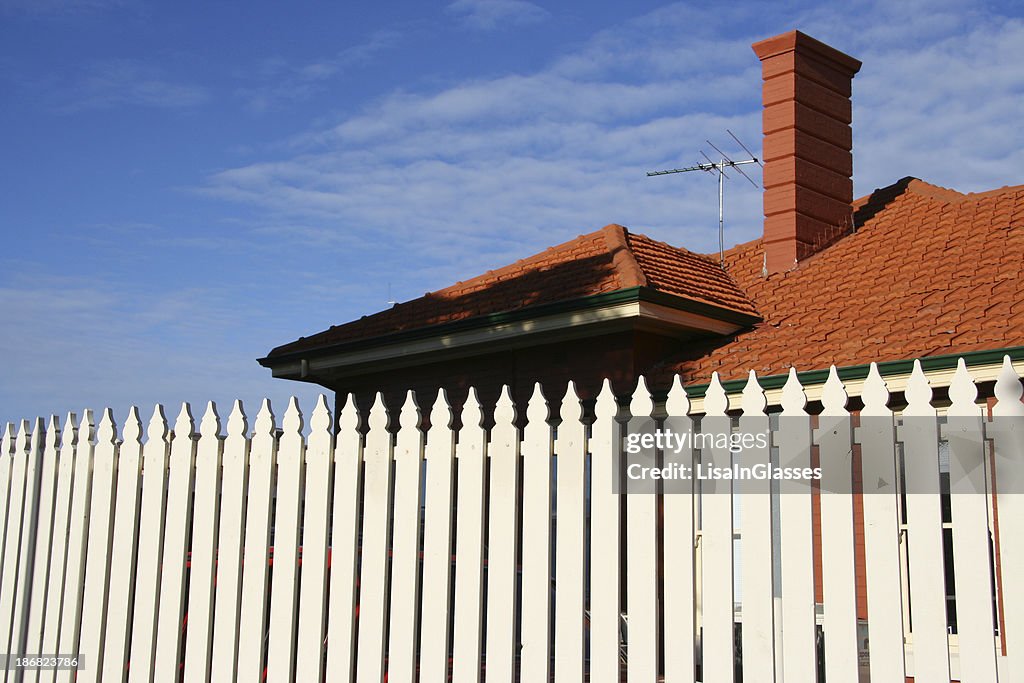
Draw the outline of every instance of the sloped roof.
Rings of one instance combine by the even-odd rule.
[[[633,287],[645,287],[724,311],[756,317],[755,308],[734,281],[720,266],[719,260],[631,233],[621,225],[612,224],[501,268],[373,314],[275,348],[268,357],[358,341],[557,302],[581,298]]]
[[[925,357],[1024,345],[1024,185],[967,195],[909,177],[854,203],[856,231],[787,272],[763,277],[760,239],[738,246],[726,252],[727,270],[756,307],[764,322],[731,337],[708,340],[663,363],[665,373],[680,373],[684,382],[706,382],[716,369],[724,379],[740,379],[751,369],[762,375],[784,374],[791,365],[805,370]]]

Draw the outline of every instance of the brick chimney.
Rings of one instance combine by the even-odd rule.
[[[763,82],[764,239],[765,263],[768,274],[789,270],[800,260],[809,256],[852,229],[852,170],[851,93],[852,79],[862,65],[859,61],[798,31],[792,31],[755,43],[752,48],[761,61]]]

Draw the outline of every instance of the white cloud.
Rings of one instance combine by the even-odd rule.
[[[67,113],[91,109],[102,109],[125,105],[160,108],[181,109],[196,107],[206,102],[209,96],[205,88],[194,84],[175,82],[166,78],[156,69],[138,61],[124,59],[96,63],[89,66],[82,77],[69,89],[68,100],[59,109]]]
[[[455,0],[447,8],[450,13],[458,17],[464,26],[476,30],[486,31],[541,22],[549,16],[548,12],[540,6],[525,0]]]

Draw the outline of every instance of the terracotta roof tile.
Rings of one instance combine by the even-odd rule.
[[[967,195],[908,177],[854,203],[856,231],[787,272],[763,278],[760,239],[738,246],[726,252],[727,269],[764,318],[762,324],[729,338],[712,341],[664,362],[662,372],[679,372],[687,382],[706,382],[714,370],[727,379],[740,379],[751,367],[767,374],[782,374],[790,364],[806,370],[883,361],[1024,345],[1024,274],[1024,185]]]
[[[371,338],[499,313],[641,286],[734,312],[756,316],[756,310],[732,279],[715,260],[632,233],[622,226],[613,224],[504,267],[349,323],[331,328],[274,349],[270,356]]]

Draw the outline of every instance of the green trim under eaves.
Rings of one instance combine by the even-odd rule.
[[[923,371],[949,370],[956,367],[959,358],[963,358],[967,366],[992,365],[1002,362],[1003,357],[1007,355],[1014,361],[1024,360],[1024,345],[1006,348],[924,357],[920,359]],[[877,363],[881,376],[906,375],[913,371],[914,360],[901,360]],[[841,380],[863,380],[869,375],[870,363],[836,368]],[[796,373],[803,387],[824,384],[830,374],[827,368]],[[771,390],[783,387],[788,378],[788,374],[758,377],[758,382],[764,390]],[[726,393],[741,393],[748,379],[722,381]],[[704,398],[709,383],[684,387],[689,398]]]
[[[273,351],[266,357],[257,359],[261,366],[268,367],[291,360],[316,358],[339,352],[345,352],[369,347],[396,344],[463,331],[488,327],[539,317],[584,310],[588,310],[632,302],[645,302],[657,304],[743,326],[751,326],[761,321],[761,317],[711,305],[641,286],[637,286],[579,298],[532,306],[510,311],[489,314],[452,322],[426,326],[405,331],[367,338],[329,342],[316,346],[277,353]]]

